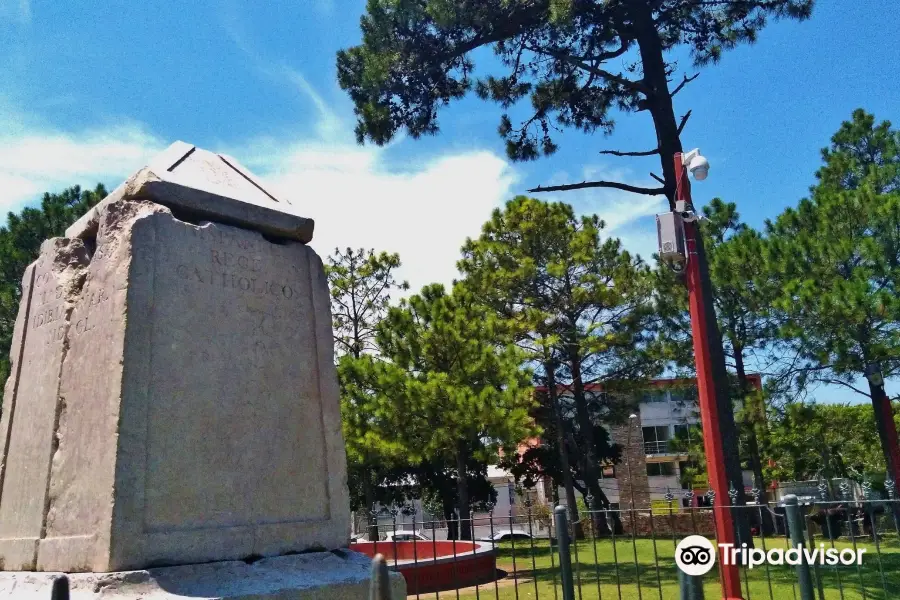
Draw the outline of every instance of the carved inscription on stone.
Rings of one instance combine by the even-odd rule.
[[[299,244],[283,246],[267,242],[258,234],[220,225],[193,227],[175,224],[157,232],[159,242],[153,270],[153,346],[148,352],[152,375],[146,490],[145,530],[149,532],[321,520],[328,516],[327,474],[318,386],[317,347],[310,283],[308,250]],[[185,481],[202,481],[203,485],[183,485]],[[213,478],[210,474],[214,468],[221,471]]]

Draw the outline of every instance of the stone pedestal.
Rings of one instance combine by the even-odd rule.
[[[323,552],[263,559],[249,564],[242,561],[232,561],[105,574],[86,573],[69,575],[72,600],[116,599],[120,600],[228,600],[340,600],[368,598],[371,563],[369,558],[351,551],[340,555]],[[0,573],[0,598],[15,598],[19,600],[49,600],[53,580],[59,573]],[[405,598],[406,586],[402,576],[394,573],[391,579],[392,598]]]
[[[306,244],[312,236],[312,221],[299,216],[232,159],[178,143],[120,187],[59,238],[44,243],[39,259],[26,270],[11,354],[12,375],[6,385],[0,431],[0,566],[7,571],[109,572],[217,561],[249,560],[288,553],[346,547],[349,539],[349,507],[327,284],[321,260]]]

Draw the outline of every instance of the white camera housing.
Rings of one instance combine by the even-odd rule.
[[[707,178],[710,166],[708,160],[700,154],[700,150],[696,148],[684,154],[682,158],[683,163],[697,181],[702,181]]]
[[[685,262],[687,257],[685,249],[684,228],[684,218],[677,212],[668,212],[657,215],[656,219],[657,223],[660,261],[676,264],[680,264]]]

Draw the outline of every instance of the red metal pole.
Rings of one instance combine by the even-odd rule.
[[[706,305],[713,300],[704,297],[701,281],[702,274],[697,256],[697,242],[699,234],[696,222],[685,222],[685,238],[687,254],[686,274],[698,386],[700,411],[709,482],[715,493],[715,510],[716,537],[719,544],[735,544],[735,530],[731,511],[727,506],[729,484],[723,440],[718,434],[720,430],[718,405],[716,401],[712,362],[708,340],[709,325],[706,318]],[[725,565],[720,552],[719,570],[724,600],[738,600],[742,598],[738,565]],[[676,200],[683,200],[691,207],[690,184],[686,170],[682,162],[682,154],[678,152],[675,156],[676,188]]]

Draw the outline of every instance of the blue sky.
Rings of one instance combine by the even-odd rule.
[[[358,22],[365,0],[135,2],[109,1],[0,0],[0,210],[17,210],[47,190],[102,181],[111,188],[146,163],[148,158],[176,139],[232,154],[299,204],[318,224],[313,246],[323,255],[336,246],[364,246],[400,252],[411,286],[452,279],[459,247],[466,236],[475,235],[493,207],[539,183],[575,181],[591,177],[650,184],[649,171],[659,171],[657,160],[600,156],[600,149],[643,150],[651,147],[652,129],[647,113],[618,115],[616,132],[608,138],[568,132],[558,138],[561,149],[555,156],[526,164],[509,163],[496,130],[500,109],[469,97],[441,113],[442,134],[425,140],[399,139],[388,148],[359,147],[354,142],[352,106],[336,84],[334,52],[359,41]],[[763,31],[757,44],[730,51],[676,97],[676,114],[693,111],[683,139],[687,147],[699,146],[711,162],[710,179],[693,187],[696,202],[718,196],[737,203],[745,220],[756,227],[805,195],[829,137],[857,106],[900,125],[900,14],[895,0],[819,0],[811,21],[773,23]],[[655,247],[653,215],[664,208],[661,200],[612,191],[595,190],[549,196],[601,215],[629,248],[648,257]],[[683,71],[694,73],[687,57],[677,57]],[[828,390],[829,397],[850,399],[844,392]],[[490,57],[480,57],[484,73],[491,65]]]

